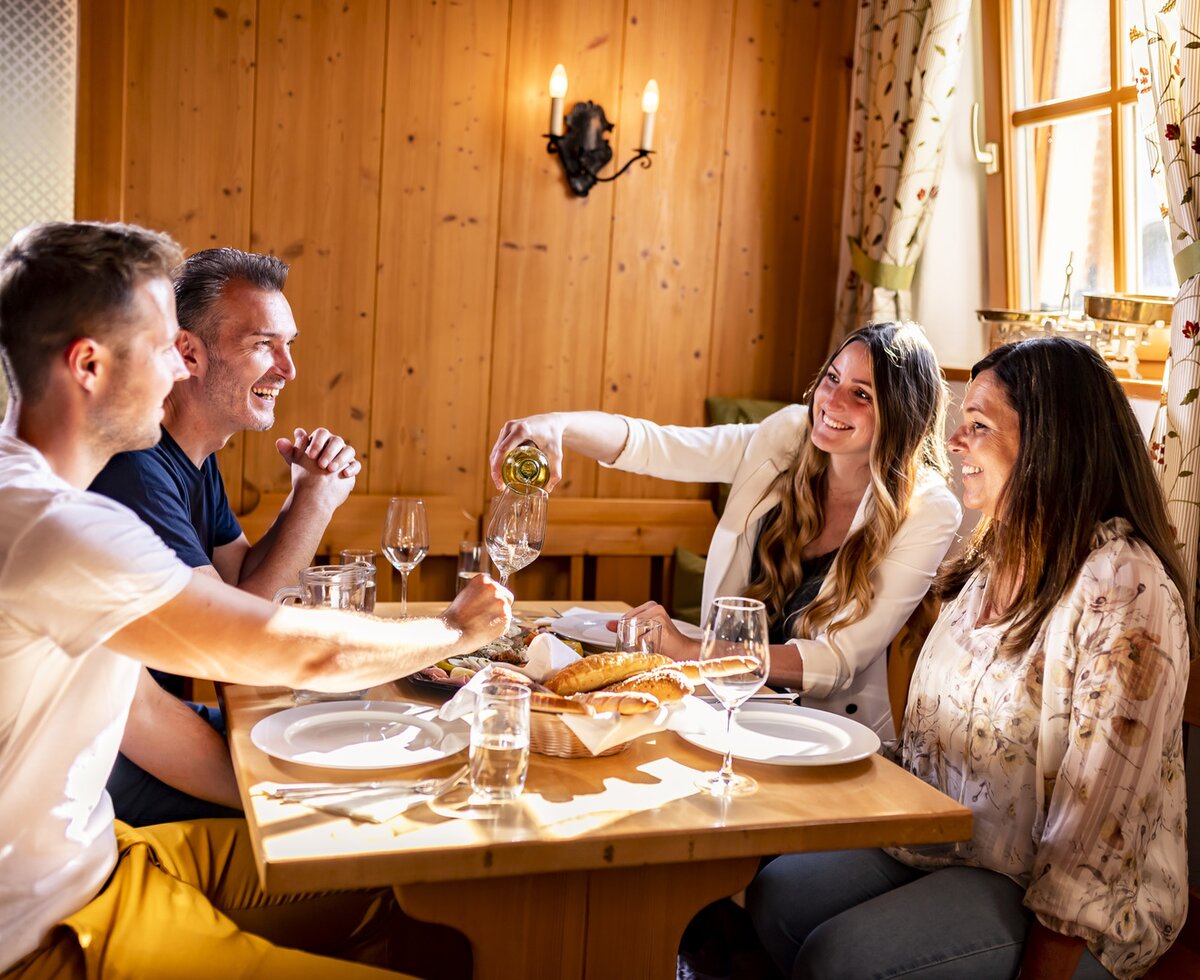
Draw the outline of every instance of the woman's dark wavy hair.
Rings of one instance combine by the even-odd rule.
[[[1113,373],[1096,350],[1078,341],[1047,336],[1018,342],[995,349],[972,367],[972,380],[990,369],[1018,418],[1020,443],[1017,456],[996,507],[996,519],[981,519],[963,555],[944,564],[933,589],[943,598],[957,594],[974,571],[986,563],[991,583],[1020,583],[1016,598],[1003,617],[1007,626],[1004,648],[1013,651],[1028,649],[1051,610],[1071,587],[1091,548],[1097,524],[1119,516],[1129,522],[1135,535],[1155,552],[1186,603],[1190,591],[1160,487],[1151,465],[1147,445],[1128,400]],[[1186,610],[1191,651],[1198,650],[1194,616]]]

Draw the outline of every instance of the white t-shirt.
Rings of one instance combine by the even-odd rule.
[[[117,862],[112,805],[104,787],[117,754],[141,664],[102,646],[107,638],[180,593],[193,574],[130,510],[104,497],[74,488],[54,474],[40,452],[13,436],[0,434],[0,973],[36,948],[54,925],[93,899]]]

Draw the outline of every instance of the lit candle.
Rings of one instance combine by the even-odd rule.
[[[563,117],[563,99],[567,90],[567,77],[563,64],[557,64],[553,70],[549,83],[551,103],[550,133],[555,136],[562,136],[564,132]]]
[[[644,151],[651,151],[655,116],[659,105],[659,92],[656,80],[652,79],[647,82],[642,97],[643,123],[640,149]]]

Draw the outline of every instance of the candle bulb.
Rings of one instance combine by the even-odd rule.
[[[553,70],[549,83],[551,103],[550,133],[554,136],[562,136],[564,132],[563,117],[563,99],[567,90],[567,78],[565,70],[562,64],[557,64]]]
[[[651,151],[652,145],[655,115],[659,104],[659,92],[656,80],[652,79],[647,82],[642,97],[643,123],[640,149],[644,151]]]

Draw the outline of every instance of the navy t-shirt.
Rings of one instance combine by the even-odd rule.
[[[231,510],[214,454],[208,456],[198,469],[164,428],[160,442],[149,449],[117,454],[111,460],[88,488],[130,507],[190,568],[211,565],[214,549],[239,539],[242,530]]]

